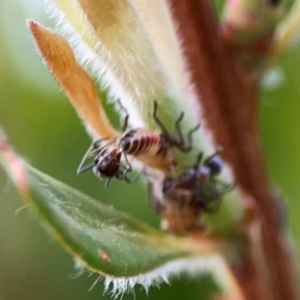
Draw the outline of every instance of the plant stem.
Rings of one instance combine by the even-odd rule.
[[[248,250],[241,265],[235,268],[237,279],[240,283],[246,299],[297,299],[295,284],[295,273],[291,265],[291,258],[285,242],[278,215],[278,206],[272,196],[261,151],[257,125],[258,109],[258,86],[256,80],[234,60],[231,54],[223,45],[218,36],[218,30],[215,17],[209,0],[169,0],[174,17],[179,26],[179,33],[182,40],[187,64],[203,113],[204,121],[214,134],[215,142],[224,148],[223,157],[232,166],[238,187],[244,193],[241,199],[246,207],[251,207],[253,218],[244,231],[248,241]],[[256,228],[254,235],[252,227]]]

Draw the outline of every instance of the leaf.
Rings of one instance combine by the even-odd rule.
[[[173,26],[170,14],[166,8],[166,4],[149,4],[145,1],[116,1],[94,0],[45,0],[51,15],[55,15],[60,22],[62,26],[58,26],[63,35],[67,37],[83,62],[88,62],[92,69],[103,84],[109,87],[110,93],[114,99],[119,98],[130,113],[130,123],[137,127],[157,128],[152,115],[153,100],[157,99],[163,107],[164,118],[169,126],[176,115],[180,115],[180,104],[188,102],[189,97],[185,72],[179,46]],[[158,31],[151,25],[152,21],[146,21],[153,14],[158,17],[156,11],[161,6],[160,17],[165,20],[164,29]],[[194,111],[187,111],[189,118],[189,127],[197,123]],[[159,40],[164,40],[166,35],[164,46],[159,45]],[[169,69],[171,56],[173,62],[171,71]]]
[[[162,235],[148,227],[113,209],[105,206],[93,199],[63,184],[32,168],[27,165],[27,172],[31,189],[29,200],[35,205],[41,215],[52,228],[57,236],[74,255],[79,257],[84,261],[93,269],[102,273],[117,276],[132,276],[146,272],[174,258],[192,255],[187,251],[174,245],[171,240],[167,239]]]
[[[0,161],[10,175],[22,196],[37,210],[39,216],[53,235],[74,257],[79,259],[85,266],[96,272],[114,277],[122,277],[129,278],[146,274],[173,261],[185,258],[195,259],[200,263],[198,269],[206,265],[200,258],[212,257],[221,253],[221,244],[206,238],[199,238],[195,244],[190,239],[170,237],[128,216],[102,204],[98,201],[40,172],[18,158],[6,143],[4,138],[0,136]],[[166,272],[180,272],[182,268],[186,268],[187,264],[183,263],[181,267],[167,268]],[[161,277],[163,273],[157,273],[154,277]],[[194,269],[195,264],[193,259]]]
[[[49,69],[59,84],[62,88],[82,119],[83,119],[90,131],[92,130],[93,136],[99,137],[114,138],[117,134],[107,118],[98,97],[98,93],[94,84],[88,75],[76,61],[71,47],[63,37],[56,33],[47,29],[33,21],[29,20],[28,25],[34,38],[35,42]]]

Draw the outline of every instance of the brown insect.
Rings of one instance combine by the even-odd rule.
[[[217,153],[209,157],[202,163],[201,162],[203,158],[203,152],[198,157],[196,163],[192,168],[176,176],[170,177],[164,180],[162,189],[164,197],[166,198],[175,205],[180,207],[185,206],[194,206],[207,212],[212,213],[216,212],[219,208],[223,194],[228,190],[229,186],[223,182],[216,179],[216,176],[220,174],[223,164],[218,152]]]
[[[123,179],[130,183],[131,181],[126,175],[133,170],[127,156],[129,155],[138,160],[146,167],[167,171],[178,163],[177,162],[172,151],[172,147],[176,147],[185,152],[192,150],[192,135],[199,127],[199,125],[189,131],[187,135],[187,142],[185,141],[180,127],[180,123],[184,115],[183,111],[175,122],[175,128],[177,136],[172,136],[165,127],[157,115],[157,102],[155,100],[154,105],[153,117],[160,128],[162,132],[157,132],[146,129],[139,128],[135,129],[127,129],[129,115],[126,113],[123,126],[123,134],[102,146],[101,145],[105,139],[95,141],[84,157],[78,169],[77,173],[81,173],[92,168],[97,177],[110,179],[114,177],[121,180]],[[93,163],[83,166],[88,157],[95,157]],[[123,167],[120,160],[124,157],[126,165]]]
[[[224,183],[215,177],[222,171],[223,164],[218,152],[217,152],[202,162],[203,157],[203,153],[200,153],[194,166],[188,170],[183,172],[176,176],[167,177],[163,181],[161,189],[162,189],[161,199],[153,197],[151,204],[158,213],[162,215],[164,219],[163,226],[164,230],[176,233],[184,233],[191,230],[200,229],[203,225],[199,217],[200,212],[214,213],[218,211],[223,195],[227,192],[232,189],[232,186]]]

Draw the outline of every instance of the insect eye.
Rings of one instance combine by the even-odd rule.
[[[219,156],[214,156],[210,158],[209,158],[205,161],[205,165],[210,169],[211,173],[211,174],[215,175],[219,174],[222,170],[223,166],[223,162]]]

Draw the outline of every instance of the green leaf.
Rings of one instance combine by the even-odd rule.
[[[41,215],[55,232],[57,236],[75,255],[80,257],[92,268],[103,273],[118,276],[131,276],[146,272],[160,265],[165,262],[175,258],[190,255],[187,251],[174,246],[173,241],[168,239],[158,232],[124,214],[116,211],[112,208],[108,207],[62,183],[57,181],[42,173],[32,168],[28,167],[31,190],[31,196],[29,200],[34,203]]]
[[[220,253],[220,248],[217,243],[206,238],[197,240],[196,244],[185,238],[177,238],[168,236],[128,216],[102,204],[98,201],[42,173],[20,160],[0,138],[0,160],[10,175],[22,196],[35,208],[52,234],[62,245],[85,265],[96,272],[114,277],[132,277],[149,272],[175,259],[214,255]]]

